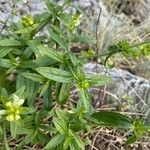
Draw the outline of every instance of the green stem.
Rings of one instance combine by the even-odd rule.
[[[6,126],[4,121],[3,126],[3,132],[4,142],[4,146],[5,150],[10,150],[9,147],[7,139],[6,130],[5,126]]]
[[[133,47],[137,47],[142,45],[147,44],[149,43],[150,45],[150,41],[146,41],[139,43],[132,46]]]

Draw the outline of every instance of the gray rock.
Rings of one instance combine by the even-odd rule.
[[[111,77],[113,82],[106,87],[95,87],[90,89],[91,92],[94,96],[93,100],[96,107],[101,107],[104,105],[110,104],[113,99],[113,106],[119,106],[124,105],[128,111],[130,111],[138,113],[142,113],[146,115],[147,117],[150,112],[150,81],[140,77],[132,74],[127,71],[121,69],[115,68],[111,69],[107,69],[103,66],[98,64],[92,63],[87,63],[89,64],[85,64],[84,68],[86,73],[90,74],[94,74],[107,75]]]

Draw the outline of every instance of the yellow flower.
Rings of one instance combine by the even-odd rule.
[[[7,121],[11,121],[10,122],[15,120],[15,118],[13,114],[9,114],[11,115],[7,115],[6,118]]]
[[[12,107],[12,102],[7,102],[6,105],[6,107]]]
[[[22,104],[23,106],[24,100],[25,99],[20,99],[17,95],[13,95],[13,101],[6,102],[5,106],[6,110],[0,110],[0,118],[2,114],[3,115],[6,115],[6,120],[9,121],[19,120],[21,118],[20,115],[20,111]]]
[[[22,22],[23,26],[28,27],[33,25],[34,23],[33,19],[31,15],[27,15],[22,17]]]
[[[86,80],[83,81],[78,83],[77,86],[79,88],[84,89],[88,89],[90,86],[89,82]]]
[[[20,119],[20,115],[16,115],[14,116],[15,120],[19,120]]]

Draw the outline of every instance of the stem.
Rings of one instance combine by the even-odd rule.
[[[6,126],[4,121],[3,126],[3,132],[4,142],[4,146],[5,150],[10,150],[9,147],[7,139],[6,130],[5,126]]]
[[[149,43],[150,45],[150,41],[146,41],[139,43],[132,46],[133,47],[137,47],[142,45],[147,44]]]
[[[68,48],[69,53],[71,49],[72,39],[72,35],[71,31],[69,31],[69,35]]]
[[[96,54],[98,55],[99,50],[98,39],[98,30],[100,21],[101,11],[102,13],[102,8],[100,6],[99,10],[98,19],[97,18],[96,29]]]

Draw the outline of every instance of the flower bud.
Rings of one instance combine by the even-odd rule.
[[[12,107],[12,102],[6,102],[5,106],[6,104],[6,107]]]
[[[15,120],[19,120],[20,119],[20,115],[15,115]]]
[[[89,84],[86,80],[82,82],[82,88],[89,88],[90,85]]]
[[[14,121],[14,119],[15,119],[13,114],[8,115],[6,116],[6,120],[12,122],[10,121]]]
[[[16,110],[15,113],[17,115],[21,112],[18,110]]]
[[[90,85],[88,81],[86,80],[83,81],[77,84],[77,87],[82,89],[86,89],[90,87]]]
[[[23,16],[22,19],[22,24],[26,27],[32,26],[34,23],[33,19],[31,15],[25,15],[27,16]]]

